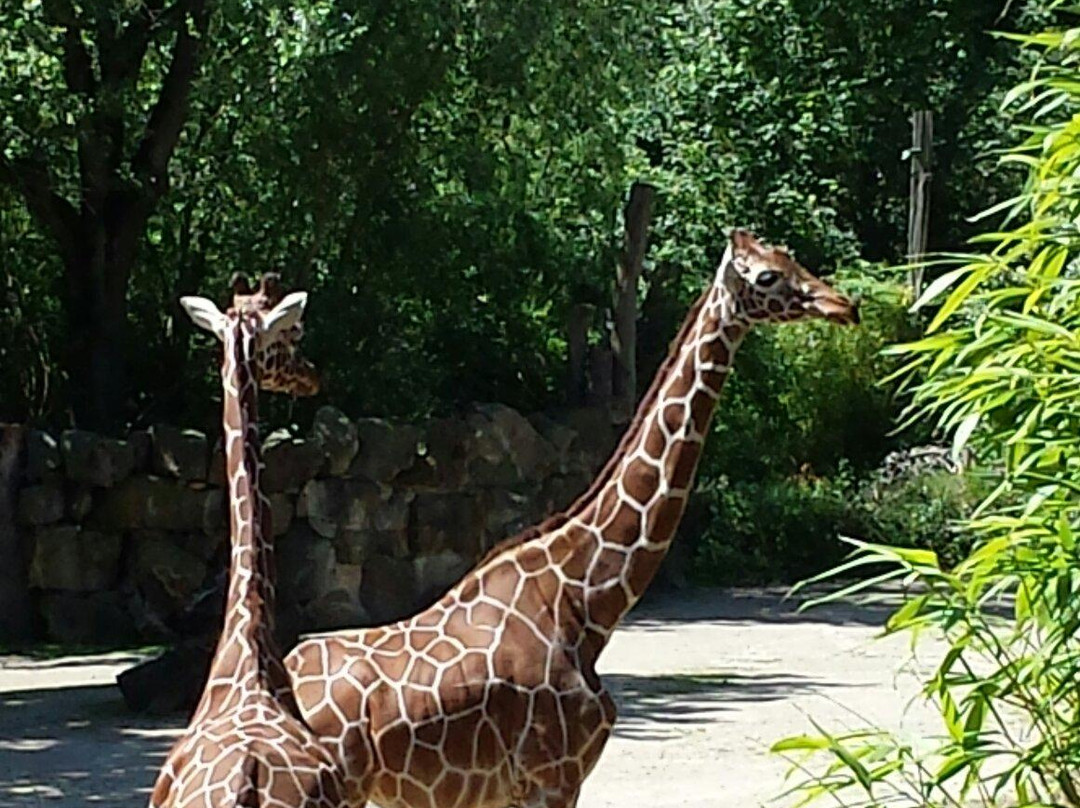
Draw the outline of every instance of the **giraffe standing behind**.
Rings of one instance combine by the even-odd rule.
[[[234,280],[232,305],[224,315],[208,299],[187,297],[180,300],[195,323],[217,335],[224,344],[223,365],[225,456],[230,498],[231,555],[224,627],[212,659],[207,682],[185,734],[175,743],[158,777],[149,802],[151,808],[231,808],[235,806],[277,806],[281,808],[335,808],[346,804],[344,785],[333,759],[300,718],[273,636],[274,572],[269,505],[258,486],[261,460],[257,429],[257,388],[308,395],[318,392],[318,381],[314,368],[296,353],[306,293],[294,293],[282,298],[277,276],[267,274],[254,294],[243,279]]]
[[[595,664],[610,635],[656,574],[682,515],[715,405],[737,348],[753,324],[819,317],[847,325],[859,321],[855,305],[809,273],[783,250],[766,246],[744,231],[734,231],[714,281],[692,309],[622,441],[591,487],[564,512],[495,547],[444,598],[411,619],[384,627],[316,637],[303,642],[285,659],[300,707],[312,728],[334,748],[356,790],[384,808],[571,808],[609,737],[616,708],[596,672]]]

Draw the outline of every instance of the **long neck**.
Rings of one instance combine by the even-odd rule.
[[[260,491],[259,480],[261,453],[257,430],[257,380],[254,370],[254,331],[242,318],[226,334],[223,366],[225,457],[229,491],[231,555],[224,627],[217,646],[198,712],[215,712],[232,708],[252,693],[280,690],[286,681],[273,634],[274,604],[273,553],[268,504]]]
[[[581,580],[581,587],[567,588],[579,602],[579,612],[587,634],[595,640],[597,653],[625,613],[637,602],[655,576],[675,534],[686,505],[712,415],[735,352],[750,326],[723,285],[714,283],[691,310],[670,355],[643,400],[632,425],[609,464],[583,502],[579,501],[567,523],[553,535],[552,550],[560,543],[556,534],[565,532],[572,548],[561,565],[566,578]]]

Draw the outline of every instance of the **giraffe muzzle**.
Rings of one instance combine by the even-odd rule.
[[[858,325],[860,320],[858,299],[850,299],[833,291],[815,294],[809,305],[820,316],[831,322],[842,325]]]

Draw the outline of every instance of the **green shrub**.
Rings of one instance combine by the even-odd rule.
[[[794,580],[822,569],[840,558],[843,550],[838,535],[851,512],[846,500],[851,481],[841,476],[834,479],[776,478],[762,482],[734,481],[721,476],[698,489],[697,496],[705,501],[697,506],[707,522],[706,532],[698,541],[695,568],[696,582],[710,585],[743,585]]]
[[[975,473],[954,473],[944,470],[935,469],[907,476],[883,485],[872,479],[860,489],[852,504],[852,512],[846,522],[855,526],[843,531],[844,535],[856,537],[875,543],[932,550],[945,566],[953,566],[966,556],[971,546],[971,536],[960,529],[960,521],[969,514],[987,492],[985,480]]]
[[[891,367],[881,353],[883,346],[914,336],[917,328],[907,312],[908,292],[891,271],[863,264],[840,273],[833,281],[847,292],[863,296],[863,322],[858,328],[842,329],[822,322],[758,329],[739,351],[735,370],[722,399],[702,465],[691,528],[700,582],[730,584],[791,580],[820,571],[842,555],[841,532],[880,537],[883,530],[897,529],[900,541],[927,542],[937,526],[915,524],[918,518],[929,517],[917,504],[906,504],[905,495],[916,496],[916,489],[891,492],[885,522],[874,521],[874,507],[859,505],[862,482],[887,453],[901,445],[890,433],[898,411],[892,391],[877,382]],[[942,518],[959,516],[956,505],[939,506]],[[911,434],[905,440],[925,440],[925,435]]]

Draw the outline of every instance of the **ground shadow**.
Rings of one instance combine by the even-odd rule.
[[[650,593],[628,617],[627,624],[646,629],[673,629],[679,624],[691,622],[798,623],[841,625],[884,626],[885,622],[903,601],[903,593],[899,588],[875,590],[865,603],[836,603],[800,609],[812,600],[825,594],[825,590],[818,589],[792,596],[786,587],[769,587],[746,589],[727,589],[702,587],[678,591],[664,590]]]
[[[614,732],[615,736],[640,741],[669,740],[680,736],[697,725],[711,724],[722,719],[722,713],[740,702],[762,702],[790,698],[798,694],[825,690],[839,685],[796,674],[769,674],[749,676],[723,672],[642,675],[634,674],[605,674],[601,677],[618,704],[618,718]]]
[[[118,689],[112,684],[0,693],[0,808],[50,805],[60,808],[97,804],[129,808],[144,806],[163,757],[176,735],[171,728],[162,729],[162,720],[133,716],[125,707]]]

